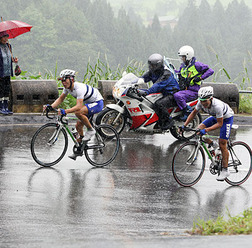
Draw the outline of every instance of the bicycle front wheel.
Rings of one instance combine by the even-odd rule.
[[[252,169],[252,152],[250,148],[246,143],[239,141],[232,143],[230,147],[228,148],[229,152],[229,160],[228,165],[230,173],[230,175],[225,181],[231,185],[235,186],[240,185],[246,181],[249,177],[251,173]]]
[[[173,157],[172,165],[172,169],[173,175],[175,179],[181,186],[188,187],[192,186],[198,182],[202,176],[204,172],[205,166],[205,155],[202,147],[197,148],[197,143],[195,142],[187,142],[180,146],[178,150],[175,153]]]
[[[64,156],[67,150],[68,144],[68,139],[66,131],[59,126],[55,123],[47,123],[38,129],[34,135],[31,142],[31,153],[33,158],[39,165],[46,166],[52,166],[58,163]]]
[[[120,142],[118,133],[112,126],[104,124],[102,124],[97,127],[96,128],[96,134],[88,143],[84,149],[84,152],[87,159],[90,164],[97,167],[103,167],[107,165],[112,162],[115,158],[119,150]],[[109,137],[102,134],[107,133],[114,134]]]

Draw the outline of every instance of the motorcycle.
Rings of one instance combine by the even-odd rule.
[[[139,96],[138,90],[142,84],[146,87],[146,85],[143,81],[143,79],[138,77],[132,73],[128,73],[122,77],[119,81],[115,83],[112,94],[117,104],[109,104],[96,116],[96,124],[98,125],[103,123],[112,125],[120,134],[128,126],[127,131],[139,132],[140,133],[152,134],[169,132],[177,139],[184,139],[179,131],[179,127],[185,123],[179,120],[183,114],[183,111],[177,106],[172,106],[168,108],[169,113],[172,118],[174,124],[169,130],[163,130],[159,127],[158,120],[159,119],[153,108],[154,102],[163,97],[162,93],[150,94],[146,96]],[[199,112],[194,119],[189,123],[188,127],[195,128],[202,122],[202,118]],[[185,131],[183,136],[188,139],[193,137],[194,133],[189,131]],[[187,103],[194,109],[198,100],[195,100]]]

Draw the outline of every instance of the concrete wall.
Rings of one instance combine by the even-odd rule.
[[[58,86],[55,80],[13,80],[11,82],[11,86],[10,107],[14,113],[31,113],[42,112],[43,105],[48,103],[49,104],[53,103],[58,97]]]
[[[208,82],[204,82],[202,85],[202,87],[207,86],[212,86],[214,90],[214,97],[215,97],[223,101],[228,104],[233,109],[235,113],[238,113],[239,111],[239,90],[236,84],[226,83],[220,83]]]

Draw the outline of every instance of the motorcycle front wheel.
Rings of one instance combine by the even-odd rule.
[[[107,124],[107,125],[111,125],[117,132],[119,135],[123,130],[125,126],[126,120],[126,119],[124,116],[124,115],[113,109],[106,108],[99,113],[98,114],[96,118],[96,125]],[[107,137],[113,137],[114,135],[115,134],[111,132],[111,134],[107,133],[106,134]]]
[[[179,140],[188,139],[192,139],[190,138],[194,137],[195,133],[194,131],[186,131],[183,133],[184,137],[179,133],[179,126],[174,125],[170,130],[171,134],[177,139]],[[201,117],[200,113],[197,113],[197,114],[193,120],[186,126],[195,130],[202,121],[202,117]]]

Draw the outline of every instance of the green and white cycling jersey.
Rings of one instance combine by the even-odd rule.
[[[196,106],[196,110],[198,111],[202,110],[206,113],[207,113],[212,116],[216,118],[221,118],[226,119],[232,117],[230,116],[234,116],[234,112],[233,111],[230,107],[229,105],[222,101],[218,99],[214,98],[212,99],[212,103],[210,107],[211,108],[204,108],[202,104],[201,104],[199,100]]]
[[[70,89],[63,89],[63,93],[66,95],[70,94],[71,95],[77,99],[83,99],[83,102],[84,104],[96,102],[100,100],[103,100],[103,98],[98,89],[95,88],[86,84],[81,83],[77,82],[74,82],[74,88],[72,92]]]

